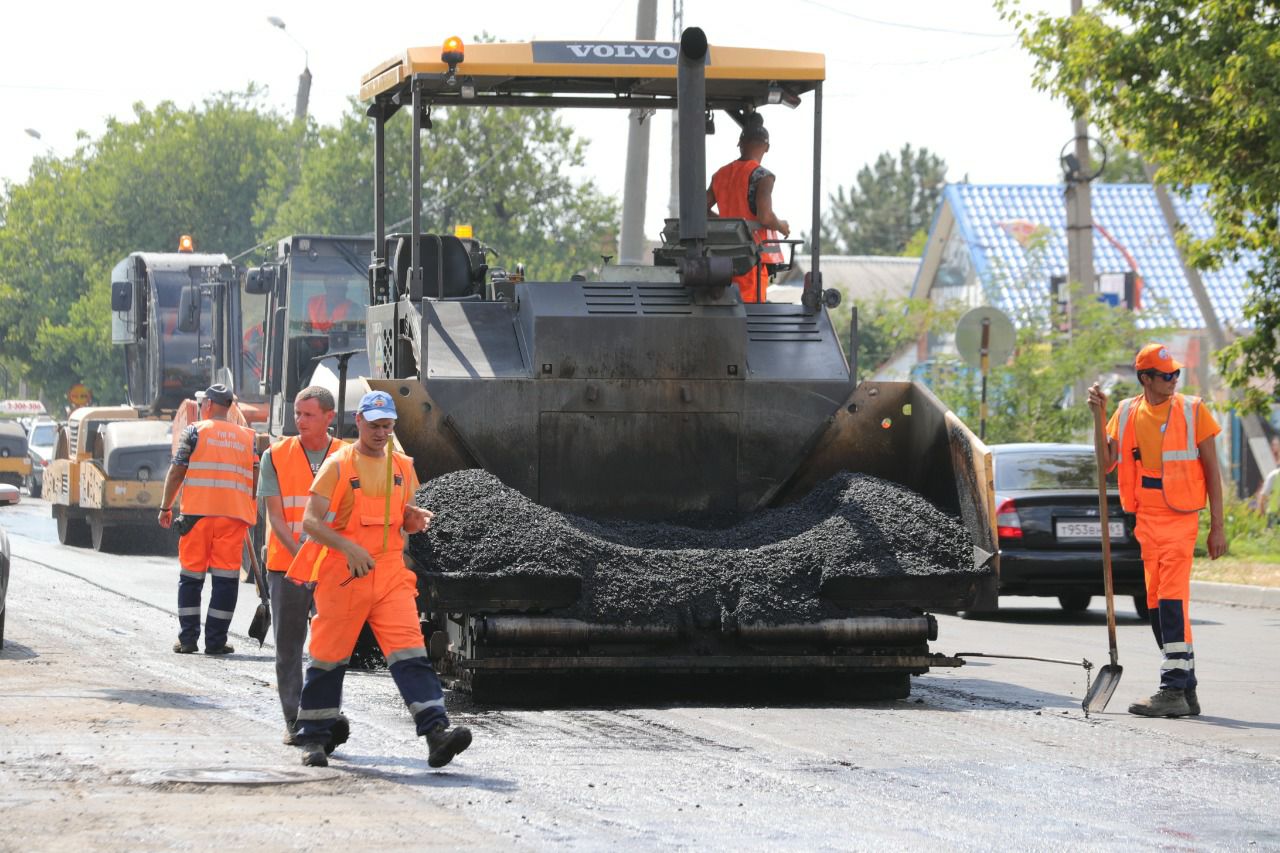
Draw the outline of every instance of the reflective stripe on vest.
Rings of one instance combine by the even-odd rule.
[[[281,440],[272,445],[269,457],[276,475],[285,522],[297,539],[301,539],[306,504],[314,477],[309,459],[299,437],[293,436]],[[282,544],[268,523],[267,570],[282,572],[287,571],[293,559],[289,549]],[[342,443],[330,438],[325,454],[326,459],[341,447]]]
[[[1168,417],[1162,434],[1161,469],[1160,479],[1163,498],[1170,508],[1186,512],[1197,512],[1205,506],[1207,493],[1203,470],[1195,437],[1197,407],[1202,404],[1199,398],[1175,394],[1170,404]],[[1117,434],[1119,444],[1118,481],[1122,507],[1132,513],[1137,509],[1137,489],[1141,465],[1134,457],[1137,441],[1136,428],[1133,424],[1141,397],[1135,397],[1122,402],[1119,412]]]
[[[237,518],[251,525],[256,521],[257,509],[253,494],[253,474],[255,433],[252,429],[225,420],[205,420],[196,423],[197,441],[183,481],[181,503],[182,512],[187,515]]]

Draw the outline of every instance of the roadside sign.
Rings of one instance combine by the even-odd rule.
[[[89,405],[92,401],[92,394],[89,388],[81,383],[77,383],[68,390],[67,399],[72,406],[77,408]]]
[[[984,320],[987,322],[989,340],[987,344],[989,364],[1002,367],[1007,362],[1013,351],[1015,340],[1014,326],[1008,316],[994,306],[980,306],[969,311],[961,318],[956,329],[955,340],[957,351],[964,361],[975,368],[982,368],[982,339]]]
[[[1,400],[0,405],[0,415],[17,416],[37,416],[47,414],[44,404],[39,400]]]

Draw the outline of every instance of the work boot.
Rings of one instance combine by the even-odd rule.
[[[1141,716],[1152,717],[1177,717],[1189,715],[1193,713],[1187,700],[1186,691],[1179,688],[1164,688],[1147,699],[1137,701],[1129,706],[1129,713]]]
[[[205,654],[210,655],[225,655],[234,653],[234,647],[225,644],[219,647],[210,649],[211,648],[205,648]]]
[[[186,644],[179,641],[173,645],[173,652],[180,654],[190,654],[198,651],[197,647],[194,643],[190,644]]]
[[[296,739],[297,733],[297,723],[295,719],[292,721],[286,721],[286,732],[282,739],[283,744],[289,746],[300,746]]]
[[[1201,708],[1196,693],[1196,687],[1185,689],[1185,698],[1190,711],[1189,715],[1196,716],[1201,714]]]
[[[324,746],[326,754],[331,754],[335,751],[337,747],[348,741],[350,734],[350,724],[348,718],[340,713],[330,731],[330,739]]]
[[[328,767],[328,760],[324,745],[319,743],[308,743],[303,745],[303,754],[301,762],[304,766],[313,767]]]
[[[439,723],[427,732],[425,736],[430,750],[428,761],[429,766],[433,768],[439,768],[447,765],[458,754],[466,750],[472,742],[472,735],[468,727],[458,726],[449,731],[444,723]]]

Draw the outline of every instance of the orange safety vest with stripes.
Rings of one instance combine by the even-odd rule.
[[[713,176],[711,186],[719,216],[727,218],[742,218],[754,223],[757,215],[750,209],[749,196],[751,174],[762,165],[757,160],[735,160],[720,168]],[[760,250],[760,265],[743,275],[733,277],[738,285],[744,302],[763,302],[766,298],[769,272],[763,265],[784,263],[780,244],[765,242],[779,239],[778,232],[761,227],[753,230],[753,237]]]
[[[373,557],[377,565],[398,561],[403,569],[403,532],[404,508],[409,496],[407,492],[413,470],[413,459],[394,451],[389,459],[391,474],[388,495],[374,497],[366,496],[361,489],[353,457],[358,452],[355,444],[347,444],[333,454],[338,470],[337,484],[330,499],[328,519],[330,526],[361,546]],[[346,568],[345,558],[310,538],[299,550],[288,568],[288,578],[299,583],[317,582],[322,566],[327,562]],[[339,527],[336,520],[337,512],[349,493],[354,499],[346,526]]]
[[[231,517],[252,525],[256,521],[257,509],[253,491],[256,434],[253,429],[223,420],[201,420],[194,425],[198,436],[196,445],[191,455],[182,487],[181,508],[185,515]]]
[[[297,435],[282,439],[271,446],[269,457],[279,485],[284,519],[297,540],[302,539],[302,526],[305,507],[314,477],[306,451]],[[294,556],[268,525],[267,566],[269,571],[286,572]],[[324,454],[326,458],[338,450],[343,443],[331,438]]]
[[[1198,407],[1202,405],[1201,398],[1174,393],[1162,437],[1161,480],[1164,499],[1171,509],[1186,512],[1199,512],[1207,502],[1207,489],[1196,437]],[[1139,394],[1120,403],[1117,421],[1119,451],[1118,468],[1118,483],[1122,507],[1131,513],[1136,510],[1137,485],[1141,476],[1141,462],[1135,458],[1138,445],[1135,421],[1138,405],[1142,398]]]

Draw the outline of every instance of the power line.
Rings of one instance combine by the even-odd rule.
[[[1000,33],[978,32],[926,26],[873,18],[861,15],[814,0],[800,0],[804,3],[869,24],[926,32],[931,32],[982,38],[1012,38],[1014,33]]]

